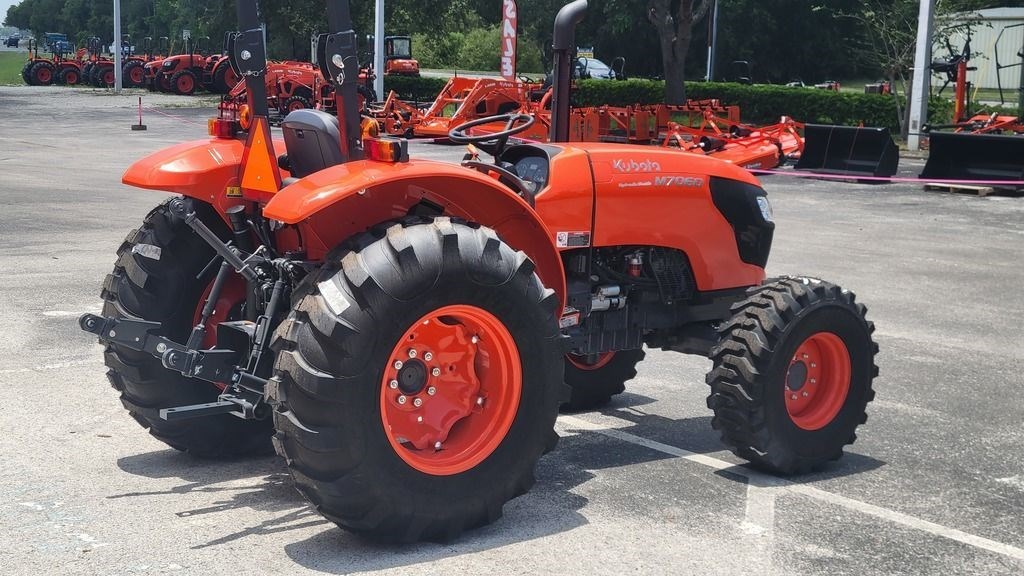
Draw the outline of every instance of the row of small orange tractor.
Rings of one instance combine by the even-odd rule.
[[[169,56],[169,42],[167,36],[155,40],[146,36],[140,45],[141,53],[137,53],[129,38],[122,41],[122,82],[125,87],[146,87],[151,90],[190,95],[200,88],[217,93],[227,93],[240,79],[232,73],[225,53],[207,54],[203,47],[205,38],[192,43],[185,53]],[[30,85],[85,85],[97,87],[112,87],[115,82],[115,59],[105,52],[104,44],[99,37],[90,37],[85,48],[71,49],[60,43],[53,43],[48,46],[49,56],[42,55],[39,45],[30,40],[28,59],[22,71],[23,80]]]

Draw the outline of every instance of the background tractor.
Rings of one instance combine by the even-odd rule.
[[[515,112],[454,127],[448,137],[494,157],[489,163],[472,151],[461,166],[410,158],[406,140],[363,136],[357,102],[358,62],[348,0],[327,2],[329,32],[317,42],[317,60],[324,78],[337,86],[338,117],[316,110],[295,110],[283,122],[283,140],[272,137],[264,81],[266,50],[255,1],[239,0],[240,32],[230,41],[231,62],[246,80],[252,117],[244,134],[229,102],[209,124],[211,138],[170,147],[134,163],[123,176],[125,184],[174,193],[129,234],[102,289],[103,312],[80,318],[81,328],[100,337],[111,382],[131,416],[167,445],[204,457],[224,457],[277,452],[285,458],[297,488],[326,518],[380,541],[445,539],[500,518],[504,503],[531,488],[538,459],[558,442],[553,428],[559,408],[582,409],[606,403],[634,375],[646,347],[708,356],[712,424],[736,453],[763,468],[785,474],[805,472],[840,457],[865,417],[875,375],[873,327],[852,293],[826,281],[802,277],[764,278],[775,226],[765,192],[749,172],[714,158],[628,144],[568,143],[570,70],[575,26],[585,15],[587,0],[576,0],[559,11],[554,30],[555,68],[550,143],[509,143],[535,119]],[[472,125],[503,122],[505,129],[481,136]]]
[[[160,61],[159,69],[155,71],[153,85],[157,90],[173,92],[180,95],[191,95],[198,89],[202,87],[201,81],[209,58],[206,53],[206,46],[209,42],[209,38],[204,37],[195,39],[188,46],[185,53],[167,57]]]

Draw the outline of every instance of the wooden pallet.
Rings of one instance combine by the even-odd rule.
[[[933,190],[960,193],[975,194],[980,197],[984,197],[999,192],[1010,192],[1011,190],[998,189],[990,186],[983,186],[959,184],[939,183],[924,183],[925,190]]]

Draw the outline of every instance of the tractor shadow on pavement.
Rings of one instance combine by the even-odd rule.
[[[179,479],[185,482],[163,491],[130,492],[107,496],[108,499],[134,498],[167,495],[205,495],[201,501],[209,503],[209,495],[224,496],[200,508],[179,510],[173,513],[181,519],[239,509],[250,509],[272,514],[271,518],[194,547],[198,549],[220,545],[251,536],[260,536],[330,524],[311,507],[294,488],[283,460],[275,456],[271,457],[222,461],[200,460],[173,450],[162,450],[120,458],[117,465],[126,473],[153,479]]]
[[[285,553],[297,564],[321,572],[344,574],[431,563],[439,559],[471,554],[543,538],[587,525],[588,519],[580,512],[588,503],[589,489],[583,487],[601,470],[612,470],[647,463],[671,460],[676,456],[628,443],[593,430],[575,430],[571,423],[559,425],[563,435],[556,450],[539,461],[534,489],[504,506],[504,517],[493,525],[469,531],[453,542],[394,546],[377,544],[337,528],[318,514],[295,490],[283,461],[275,457],[224,462],[200,461],[170,449],[120,458],[118,465],[125,473],[155,479],[180,479],[184,483],[162,491],[124,493],[107,496],[111,499],[195,493],[204,495],[204,507],[174,512],[180,519],[238,509],[253,509],[271,516],[265,520],[198,545],[196,549],[214,547],[252,536],[279,535],[299,529],[298,539],[284,544]],[[675,419],[643,412],[642,407],[656,400],[626,392],[600,413],[622,421],[616,430],[699,454],[720,453],[724,460],[737,462],[736,466],[713,473],[696,465],[684,474],[706,474],[741,484],[756,473],[725,452],[708,416]],[[790,482],[809,483],[870,471],[885,463],[856,453],[847,453],[842,460],[812,475],[790,478]],[[225,496],[209,504],[209,494]]]

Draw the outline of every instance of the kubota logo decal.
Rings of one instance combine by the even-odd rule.
[[[640,162],[631,159],[627,160],[618,159],[613,162],[612,166],[615,171],[623,173],[634,173],[659,172],[662,170],[659,163],[648,159]]]

